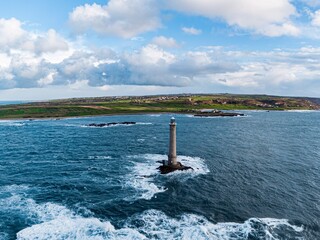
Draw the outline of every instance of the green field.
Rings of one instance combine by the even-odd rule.
[[[193,113],[201,109],[236,110],[282,110],[303,109],[307,110],[312,109],[320,109],[319,99],[270,96],[264,95],[240,95],[221,94],[217,95],[181,95],[130,97],[113,97],[91,98],[80,98],[74,99],[56,100],[44,102],[38,102],[26,104],[0,106],[0,119],[41,118],[56,118],[65,117],[86,116],[103,115],[126,114],[159,113],[171,112],[172,113]]]

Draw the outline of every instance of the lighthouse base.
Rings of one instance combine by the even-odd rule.
[[[178,170],[181,171],[192,169],[193,171],[193,168],[191,167],[182,165],[180,162],[176,162],[178,163],[174,165],[168,165],[164,159],[161,163],[160,161],[160,163],[164,164],[160,166],[156,169],[159,169],[160,173],[163,174],[167,174]]]

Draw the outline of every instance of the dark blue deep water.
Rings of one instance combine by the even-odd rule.
[[[175,115],[177,122],[177,144],[180,161],[193,167],[195,171],[177,172],[162,176],[157,172],[158,160],[166,159],[168,140],[170,115],[139,115],[28,121],[0,121],[0,239],[210,239],[320,239],[320,112],[245,112],[247,117],[225,118],[196,118],[185,115]],[[103,123],[117,121],[135,121],[139,124],[128,126],[115,126],[102,128],[84,127],[90,123]]]

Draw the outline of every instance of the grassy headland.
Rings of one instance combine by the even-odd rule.
[[[262,95],[234,95],[230,94],[200,95],[182,94],[180,95],[166,95],[148,96],[126,97],[108,97],[86,98],[75,98],[71,99],[55,100],[44,102],[35,102],[26,104],[10,105],[0,106],[0,119],[40,118],[56,118],[65,117],[86,116],[103,115],[126,114],[157,113],[173,112],[174,113],[192,113],[200,109],[237,110],[311,110],[320,109],[320,99],[313,98],[293,97],[285,97]]]

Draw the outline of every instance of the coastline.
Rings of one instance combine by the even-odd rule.
[[[164,114],[168,114],[189,115],[195,115],[194,113],[186,112],[170,112],[166,111],[168,112],[141,112],[121,113],[99,114],[88,115],[70,116],[48,117],[33,117],[27,118],[23,117],[17,118],[0,118],[0,122],[3,121],[28,121],[45,120],[49,120],[56,121],[66,119],[88,118],[97,117],[111,116],[140,115]],[[290,113],[299,112],[306,113],[319,112],[320,110],[299,109],[295,110],[271,110],[249,109],[236,109],[234,110],[225,110],[228,112],[232,111],[249,112],[286,112]],[[223,117],[224,116],[209,116],[213,118]],[[193,116],[198,118],[202,118],[202,116]],[[230,116],[231,118],[237,116]]]
[[[110,116],[123,115],[160,114],[196,114],[222,111],[226,116],[239,111],[262,111],[266,112],[277,111],[286,111],[290,112],[299,111],[316,111],[320,109],[320,99],[313,99],[297,97],[282,97],[262,95],[240,95],[224,94],[192,95],[162,95],[152,96],[118,97],[82,98],[57,100],[6,105],[0,105],[0,120],[29,120],[50,119],[54,120],[58,119],[82,117]]]

